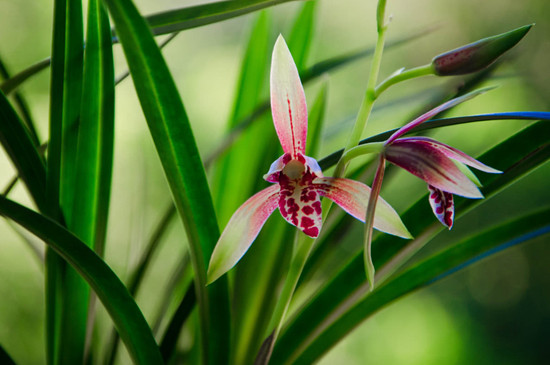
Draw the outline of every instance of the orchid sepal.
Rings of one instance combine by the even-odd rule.
[[[215,247],[210,260],[207,275],[207,284],[210,284],[233,267],[246,252],[259,233],[268,218],[273,212],[277,208],[279,192],[279,185],[272,185],[267,188],[262,190],[251,197],[234,213],[220,237]]]

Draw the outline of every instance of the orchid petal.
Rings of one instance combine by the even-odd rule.
[[[314,158],[307,156],[304,155],[304,156],[306,163],[307,167],[308,166],[310,171],[318,177],[323,177],[322,169],[321,168],[318,163]]]
[[[297,69],[289,50],[282,36],[279,36],[273,50],[270,81],[271,89],[271,106],[273,119],[276,131],[282,146],[284,152],[292,154],[293,159],[297,157],[298,153],[305,154],[305,146],[307,138],[307,109],[305,95],[298,73]]]
[[[279,181],[278,177],[280,172],[283,170],[284,166],[290,159],[290,158],[289,154],[285,153],[272,163],[268,172],[268,173],[263,176],[264,180],[268,181],[269,182],[276,183]]]
[[[246,252],[259,233],[260,230],[268,218],[277,207],[279,194],[279,185],[272,185],[249,198],[232,216],[216,245],[212,254],[207,275],[209,284],[214,281],[233,267],[241,258]]]
[[[482,171],[489,173],[501,173],[501,171],[495,169],[484,164],[461,151],[443,143],[426,137],[408,137],[401,140],[407,140],[412,142],[425,143],[430,145],[438,149],[446,156],[457,161]]]
[[[371,190],[367,185],[357,181],[348,179],[324,177],[313,180],[314,185],[318,187],[320,194],[330,199],[340,206],[345,211],[357,219],[363,222],[365,221],[367,206]],[[397,213],[385,200],[379,197],[376,207],[374,221],[374,228],[381,231],[404,238],[413,238],[410,234]]]
[[[279,202],[279,210],[284,219],[301,230],[307,235],[314,238],[318,237],[322,224],[322,211],[319,193],[315,187],[311,185],[302,186],[298,185],[295,186],[287,185],[282,181]]]
[[[437,188],[444,191],[470,198],[481,198],[483,197],[479,190],[456,166],[441,150],[431,145],[424,143],[419,143],[405,139],[400,139],[395,141],[385,149],[385,155],[387,160],[411,173]]]
[[[484,89],[476,90],[467,94],[461,96],[450,100],[436,107],[410,122],[398,130],[393,134],[390,137],[385,143],[387,145],[391,143],[404,134],[410,131],[419,125],[435,116],[443,111],[459,104],[470,99],[493,88],[486,88]]]
[[[435,215],[441,223],[450,229],[452,228],[454,219],[454,206],[453,195],[429,185],[428,184],[428,189],[430,193],[429,197],[429,201],[433,211]]]

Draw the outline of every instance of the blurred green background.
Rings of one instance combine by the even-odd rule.
[[[550,246],[547,239],[539,239],[526,245],[508,250],[443,280],[392,305],[361,325],[325,357],[323,364],[543,364],[550,358]],[[451,115],[530,110],[550,111],[550,2],[546,0],[489,0],[483,1],[389,0],[387,11],[392,17],[388,40],[431,29],[427,35],[385,52],[380,77],[384,77],[400,67],[412,67],[427,63],[437,54],[484,37],[503,32],[525,24],[537,23],[524,40],[512,51],[488,83],[500,87],[453,110]],[[106,260],[124,281],[171,197],[130,79],[117,86],[115,161]],[[181,93],[202,155],[207,157],[222,140],[231,110],[240,64],[252,22],[257,14],[250,15],[183,32],[163,50]],[[40,260],[8,222],[0,220],[0,341],[19,364],[44,364],[44,308],[43,267]],[[50,51],[53,1],[0,0],[0,56],[13,74],[48,56]],[[345,0],[318,0],[316,26],[308,65],[328,58],[375,45],[375,1]],[[497,220],[516,217],[550,204],[549,180],[550,167],[548,163],[455,223],[453,231],[441,233],[434,244],[419,254],[424,255],[490,225]],[[368,57],[328,75],[329,91],[324,138],[319,158],[341,147],[345,142],[364,93],[369,65]],[[415,115],[441,88],[460,83],[459,79],[430,77],[404,83],[384,94],[376,105],[365,136],[399,126]],[[524,121],[497,121],[448,128],[432,134],[435,138],[476,156],[529,124]],[[148,320],[157,306],[156,297],[184,252],[185,236],[179,221],[172,226],[137,299]],[[49,76],[46,70],[25,83],[21,90],[27,100],[43,141],[48,134]],[[400,213],[425,192],[425,183],[400,171],[398,177],[383,187],[382,194]],[[272,38],[281,33],[286,35],[301,3],[293,2],[267,10],[272,14]],[[205,1],[139,0],[137,4],[143,15],[171,8],[191,6]],[[15,173],[2,150],[0,154],[0,188],[6,186]],[[125,71],[125,61],[118,44],[115,50],[117,73]],[[29,202],[21,185],[17,185],[13,197],[25,203]],[[99,331],[111,328],[108,317],[100,310]],[[249,174],[251,179],[258,179],[266,171],[248,171],[244,160],[241,174]],[[305,88],[310,104],[319,87],[319,81]],[[44,245],[28,236],[41,250]]]

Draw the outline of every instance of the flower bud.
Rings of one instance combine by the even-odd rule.
[[[531,24],[510,31],[505,33],[482,39],[478,41],[447,52],[437,56],[432,60],[432,64],[435,74],[441,76],[459,75],[471,73],[481,70],[489,65],[520,41],[533,25]]]

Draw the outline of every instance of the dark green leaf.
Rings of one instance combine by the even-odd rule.
[[[214,246],[219,236],[219,231],[204,170],[187,116],[176,86],[158,47],[146,23],[130,0],[104,0],[111,15],[124,51],[140,102],[175,201],[176,206],[186,228],[195,275],[195,283],[200,316],[204,355],[207,363],[219,364],[226,363],[229,350],[229,308],[226,278],[206,287],[206,267]]]
[[[46,171],[44,162],[40,155],[27,130],[4,94],[0,91],[0,131],[0,141],[25,184],[37,206],[42,210],[46,205],[46,193],[45,189],[46,175]]]
[[[221,1],[179,9],[172,10],[157,14],[152,15],[145,17],[148,23],[155,35],[165,34],[201,26],[221,21],[243,15],[272,6],[296,0],[241,0],[239,1]]]
[[[547,218],[550,214],[550,209],[543,210],[503,224],[455,244],[450,247],[415,265],[384,284],[351,307],[335,321],[318,333],[312,341],[305,346],[297,357],[290,357],[287,363],[298,364],[309,364],[314,362],[331,348],[343,337],[369,317],[385,306],[397,299],[413,291],[431,284],[452,272],[455,272],[481,259],[487,258],[497,252],[515,245],[527,242],[534,238],[550,233],[550,226]]]
[[[343,311],[344,303],[349,296],[364,285],[364,276],[363,257],[360,251],[348,265],[308,302],[290,322],[282,334],[274,352],[274,360],[278,362],[284,362],[298,349],[302,347],[318,325],[331,313],[336,310]],[[481,156],[479,160],[505,172],[500,175],[486,175],[481,178],[484,187],[482,191],[485,197],[489,197],[512,182],[517,180],[550,158],[550,143],[547,137],[550,133],[550,123],[544,122],[539,122],[518,133]],[[406,241],[387,235],[382,235],[373,242],[373,257],[375,265],[383,270],[384,265],[401,250],[407,249],[414,253],[438,232],[443,229],[441,225],[435,221],[424,196],[401,217],[414,237],[423,237],[412,241]],[[464,200],[455,205],[457,218],[468,210],[479,204],[484,200]]]
[[[52,220],[30,210],[1,196],[0,198],[0,214],[13,220],[43,240],[51,247],[65,260],[72,265],[94,290],[113,320],[133,360],[137,364],[150,365],[163,363],[160,353],[149,327],[136,303],[120,280],[103,260],[74,235]]]

